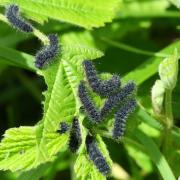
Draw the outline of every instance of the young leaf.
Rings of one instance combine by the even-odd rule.
[[[179,60],[177,49],[175,49],[173,54],[169,57],[163,60],[159,66],[159,73],[161,80],[162,81],[165,88],[170,90],[174,89],[175,85],[176,86],[178,71],[178,60]]]
[[[32,0],[23,0],[25,1],[14,0],[13,3],[18,4],[26,13],[29,17],[35,20],[37,20],[41,22],[46,20],[49,17],[58,20],[64,21],[90,29],[93,27],[98,27],[102,26],[107,22],[111,22],[113,17],[114,17],[116,10],[118,6],[119,0],[108,0],[110,1],[96,0],[87,1],[84,4],[84,0],[60,0],[62,1],[56,0],[53,1],[49,0],[40,0],[36,1]],[[13,2],[10,0],[1,0],[0,4],[4,5],[8,4]],[[37,16],[39,15],[40,17]]]
[[[163,106],[164,95],[165,91],[163,84],[161,80],[156,80],[156,81],[152,88],[151,95],[153,110],[154,108],[155,113],[160,114],[162,110]]]

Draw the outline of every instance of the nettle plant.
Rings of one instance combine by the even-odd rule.
[[[14,4],[8,4],[12,1],[4,0],[0,4],[6,5],[5,15],[0,14],[0,20],[8,24],[12,27],[24,33],[36,36],[42,43],[42,47],[33,57],[26,54],[22,55],[31,60],[25,63],[31,62],[28,67],[44,77],[47,89],[43,94],[45,98],[43,102],[43,117],[35,126],[24,126],[8,129],[5,133],[0,145],[0,169],[22,172],[36,171],[43,164],[56,161],[60,155],[67,151],[71,151],[72,157],[73,171],[78,179],[105,179],[111,175],[113,170],[113,163],[102,137],[106,137],[118,143],[129,141],[132,136],[144,146],[146,152],[155,164],[164,179],[175,179],[175,178],[166,160],[159,150],[154,142],[138,127],[139,119],[150,119],[149,121],[160,129],[164,128],[168,134],[172,134],[173,120],[171,105],[171,93],[176,84],[178,68],[178,60],[177,49],[174,55],[170,56],[165,55],[166,58],[160,66],[159,71],[161,80],[158,80],[152,90],[152,102],[154,110],[154,115],[160,120],[161,124],[154,122],[146,111],[141,107],[140,101],[136,114],[127,121],[130,114],[135,111],[137,105],[136,96],[137,86],[133,79],[133,73],[122,80],[117,74],[98,74],[92,60],[104,56],[101,51],[89,46],[78,44],[61,43],[61,37],[54,33],[46,35],[37,29],[21,15],[20,10],[26,9],[26,15],[32,19],[39,22],[46,20],[46,8],[49,6],[48,1],[37,2],[29,1],[27,3],[22,1],[14,1]],[[100,0],[84,2],[83,0],[74,1],[69,0],[60,2],[58,6],[54,6],[48,9],[49,16],[56,19],[56,14],[64,21],[81,26],[88,29],[101,26],[107,22],[111,22],[115,14],[118,0],[104,1]],[[166,156],[168,154],[167,148],[171,143],[169,137],[165,139],[164,152]],[[41,16],[37,15],[40,7]],[[160,57],[164,57],[164,54],[159,54]],[[164,95],[166,95],[166,99],[164,101]],[[162,107],[165,103],[166,107]]]

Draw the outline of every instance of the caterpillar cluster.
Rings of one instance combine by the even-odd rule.
[[[51,34],[48,36],[50,44],[44,47],[39,51],[37,53],[35,57],[35,66],[40,69],[41,69],[45,67],[57,56],[59,49],[58,36],[55,34]]]
[[[5,14],[10,24],[15,28],[21,31],[26,33],[30,33],[33,32],[33,26],[22,18],[19,13],[19,7],[17,5],[13,4],[11,5],[9,5],[6,9],[6,10]]]
[[[86,73],[86,77],[88,82],[90,86],[94,92],[101,96],[108,96],[113,93],[117,91],[119,89],[120,85],[121,84],[118,76],[117,75],[113,75],[113,77],[109,80],[102,80],[99,78],[98,78],[96,70],[92,62],[88,60],[86,60],[83,62],[85,73]]]
[[[101,110],[101,117],[104,118],[117,106],[121,103],[122,103],[122,101],[128,98],[129,95],[130,97],[135,90],[136,88],[136,86],[134,82],[128,82],[118,93],[114,94],[107,99],[104,105]]]
[[[135,100],[130,98],[134,95],[133,94],[136,89],[136,85],[133,81],[128,82],[125,86],[121,88],[120,86],[121,84],[119,78],[116,77],[119,77],[115,75],[109,80],[105,81],[101,80],[97,77],[97,73],[94,66],[91,61],[85,60],[83,63],[84,68],[86,73],[86,76],[88,83],[92,90],[94,92],[101,96],[106,96],[107,98],[103,106],[100,110],[97,108],[88,94],[86,86],[84,81],[81,81],[78,88],[78,94],[81,102],[83,106],[91,123],[96,124],[97,124],[103,121],[112,111],[112,110],[116,109],[120,106],[122,106],[115,114],[115,118],[114,127],[112,135],[114,139],[117,139],[123,136],[124,134],[126,122],[128,115],[134,110],[136,105]],[[124,101],[125,102],[127,103],[123,105]]]
[[[99,171],[100,172],[105,176],[108,176],[106,175],[110,174],[111,170],[110,166],[109,166],[99,149],[97,145],[95,140],[92,135],[88,134],[86,137],[86,142],[85,140],[87,153],[88,154],[90,159]]]

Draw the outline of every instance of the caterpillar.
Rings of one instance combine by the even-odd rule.
[[[63,134],[67,132],[68,131],[70,127],[69,126],[66,122],[60,122],[60,128],[56,131],[60,134]]]
[[[30,33],[33,32],[33,26],[29,23],[24,20],[19,14],[19,7],[17,5],[13,4],[11,5],[9,5],[6,9],[5,14],[10,24],[15,28],[21,31],[26,33]]]
[[[58,36],[55,34],[51,34],[48,36],[50,43],[51,44],[44,47],[39,51],[36,53],[35,62],[35,66],[40,69],[44,68],[45,67],[50,63],[52,59],[53,59],[57,56],[59,49],[58,40]]]
[[[118,90],[121,84],[118,76],[114,74],[110,80],[102,80],[99,78],[98,78],[96,70],[92,62],[88,60],[84,60],[83,63],[86,75],[87,80],[90,86],[94,92],[101,96],[108,96],[112,94]]]
[[[78,94],[82,104],[88,116],[90,121],[93,123],[99,123],[101,121],[100,117],[100,113],[97,108],[93,103],[89,96],[87,91],[85,85],[84,81],[81,81],[78,88]]]
[[[75,117],[72,122],[72,126],[70,131],[69,144],[69,148],[72,153],[75,153],[78,149],[80,146],[82,142],[81,131],[79,122],[77,118]]]
[[[130,113],[134,111],[136,106],[136,102],[135,99],[129,99],[128,102],[125,103],[118,111],[115,115],[115,119],[113,131],[113,138],[116,139],[117,139],[123,136],[125,131],[126,123],[126,121]]]
[[[92,135],[88,134],[86,137],[86,142],[85,140],[86,145],[87,153],[88,154],[90,159],[94,164],[99,171],[101,173],[105,176],[108,176],[106,175],[110,174],[111,170],[110,166],[108,164],[102,154],[98,148],[98,147],[95,140]]]
[[[121,91],[109,97],[106,101],[104,105],[101,110],[101,119],[105,118],[113,109],[114,108],[119,104],[122,102],[120,101],[126,100],[124,99],[131,95],[136,88],[136,84],[133,82],[129,82],[120,90]]]

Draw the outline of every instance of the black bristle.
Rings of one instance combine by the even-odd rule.
[[[93,123],[98,123],[102,120],[100,118],[100,113],[97,108],[93,103],[89,96],[87,91],[85,85],[84,81],[81,81],[79,85],[78,92],[79,97],[84,108],[88,116],[90,121]]]
[[[102,154],[98,148],[98,147],[95,140],[92,135],[88,134],[86,137],[86,144],[87,154],[88,154],[90,159],[94,164],[99,171],[101,173],[105,176],[107,176],[111,171],[110,167],[106,161]]]
[[[101,110],[101,117],[102,119],[106,117],[113,109],[129,96],[132,95],[133,91],[135,91],[136,87],[136,84],[133,82],[129,82],[120,90],[121,91],[109,97],[106,101],[104,105]]]
[[[30,33],[33,32],[33,28],[31,24],[30,23],[25,21],[21,16],[20,18],[19,11],[19,7],[17,5],[13,4],[11,5],[9,5],[6,9],[6,10],[5,14],[10,24],[15,28],[21,31],[26,33]]]
[[[118,111],[115,115],[115,119],[113,131],[113,138],[116,139],[121,138],[124,134],[126,126],[126,122],[128,117],[130,113],[134,111],[136,106],[136,102],[135,99],[129,99],[128,102],[127,102],[124,104],[123,105]]]
[[[81,131],[79,122],[77,118],[74,118],[72,124],[71,130],[70,131],[69,144],[69,148],[72,153],[75,153],[79,148],[82,142]]]
[[[48,36],[50,43],[51,44],[44,47],[39,51],[37,53],[35,59],[35,66],[40,69],[44,68],[45,67],[49,64],[50,64],[52,60],[56,57],[59,51],[58,36],[55,34],[51,34]]]
[[[121,84],[120,81],[119,77],[117,75],[113,75],[111,79],[109,80],[101,80],[97,75],[97,73],[95,67],[91,61],[87,60],[86,59],[83,63],[86,75],[86,77],[90,86],[94,92],[101,96],[109,96],[114,93],[119,89]]]

